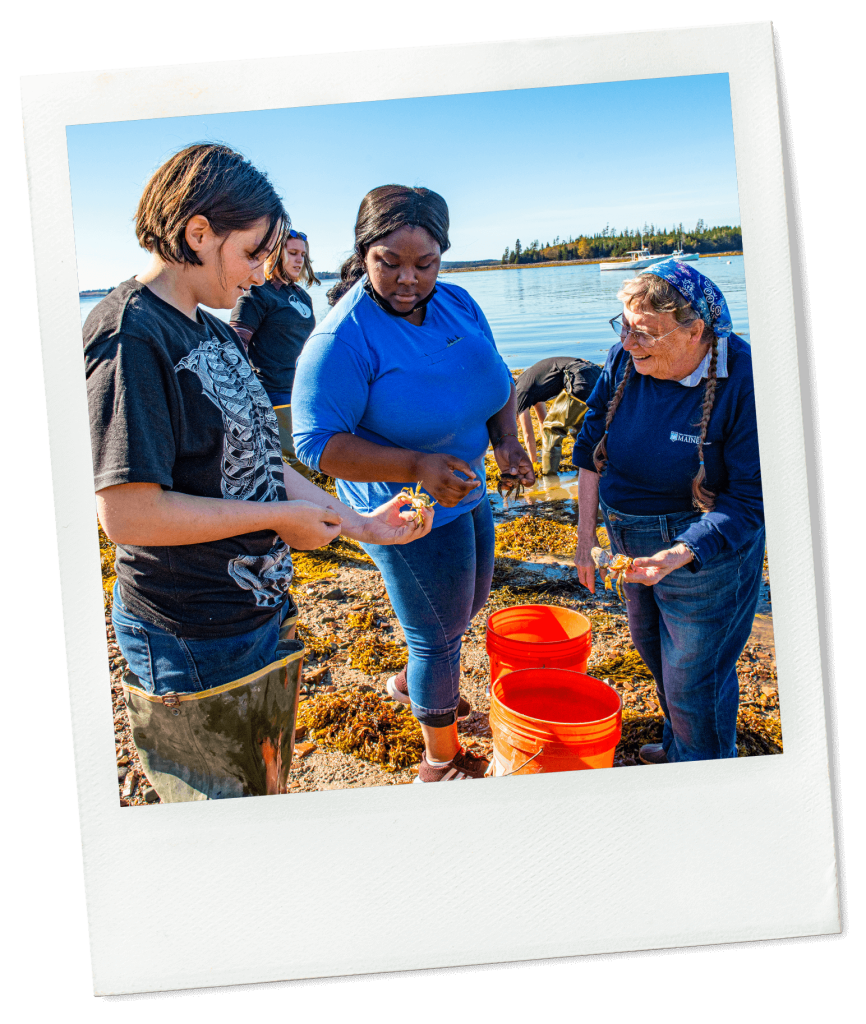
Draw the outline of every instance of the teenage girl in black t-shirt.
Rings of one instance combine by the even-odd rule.
[[[264,264],[265,282],[261,285],[254,285],[239,300],[231,312],[230,323],[247,347],[252,367],[271,401],[278,420],[283,459],[296,471],[309,478],[312,472],[296,458],[292,437],[291,397],[296,363],[304,344],[311,334],[316,324],[310,297],[300,281],[308,287],[321,283],[314,273],[310,259],[307,235],[292,228],[287,231],[279,245]]]
[[[310,549],[324,545],[341,533],[372,544],[404,544],[429,533],[431,514],[418,521],[394,499],[369,515],[359,514],[296,473],[281,461],[276,418],[234,332],[198,307],[231,309],[251,286],[264,284],[263,264],[289,230],[289,218],[267,177],[225,145],[199,144],[184,149],[157,170],[145,188],[136,215],[136,236],[152,258],[146,271],[120,286],[92,311],[85,325],[85,351],[98,517],[118,551],[114,615],[116,638],[133,675],[128,702],[134,738],[153,786],[163,799],[180,800],[286,791],[294,709],[268,681],[252,719],[247,680],[276,661],[281,625],[290,606],[291,548]],[[292,721],[274,721],[270,710],[279,704]]]

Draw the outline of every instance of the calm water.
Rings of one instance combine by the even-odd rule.
[[[615,296],[629,271],[600,271],[597,264],[556,267],[538,267],[442,275],[445,281],[464,287],[479,304],[490,322],[500,351],[510,367],[526,367],[545,357],[564,354],[577,356],[601,363],[616,338],[606,322],[622,309]],[[700,259],[699,269],[720,287],[729,305],[736,333],[749,341],[749,334],[743,256]],[[310,290],[317,321],[321,321],[328,311],[326,291],[335,282],[326,281]],[[100,297],[80,299],[82,323]],[[229,311],[215,310],[215,314],[228,321]]]

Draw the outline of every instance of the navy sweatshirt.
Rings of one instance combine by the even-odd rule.
[[[693,387],[640,374],[633,370],[611,425],[607,441],[608,464],[600,479],[600,497],[606,506],[628,515],[656,515],[693,510],[691,482],[698,469],[698,444],[704,381]],[[728,337],[727,378],[719,378],[704,448],[706,487],[716,495],[714,511],[704,514],[670,542],[683,542],[694,552],[695,560],[688,566],[695,572],[718,552],[736,550],[753,537],[763,524],[763,507],[750,346],[736,335]],[[592,453],[603,434],[608,403],[622,378],[629,356],[618,343],[610,351],[601,376],[588,401],[588,410],[572,456],[574,465],[595,472]]]

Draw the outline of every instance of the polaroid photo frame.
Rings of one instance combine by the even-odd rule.
[[[472,964],[829,933],[840,930],[814,577],[795,552],[812,549],[789,245],[771,26],[766,24],[670,32],[296,57],[290,96],[275,59],[36,77],[22,80],[39,308],[55,494],[94,987],[99,995]],[[156,117],[714,73],[729,74],[764,480],[784,755],[676,765],[654,772],[580,772],[510,779],[507,785],[476,787],[395,787],[302,794],[293,800],[261,799],[167,805],[133,811],[118,806],[83,364],[66,143],[66,125]],[[128,957],[123,937],[133,921],[142,957]],[[769,858],[773,872],[750,872],[748,866]]]

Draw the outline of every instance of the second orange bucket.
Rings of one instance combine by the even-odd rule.
[[[505,608],[491,614],[487,622],[486,645],[489,658],[492,684],[504,673],[530,668],[556,668],[585,673],[591,649],[591,624],[584,615],[563,607],[543,605],[527,605]]]

